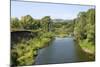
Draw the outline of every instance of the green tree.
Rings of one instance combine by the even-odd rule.
[[[76,38],[78,41],[81,40],[88,40],[88,42],[93,42],[94,44],[95,38],[95,9],[90,9],[86,12],[81,12],[79,13],[77,18],[76,18],[74,22],[75,22],[74,29],[74,34]]]
[[[46,16],[41,19],[41,24],[44,31],[50,31],[51,29],[52,22],[50,16]]]
[[[87,32],[86,30],[87,34],[87,38],[89,42],[90,41],[94,43],[95,39],[95,9],[89,9],[87,13],[87,23],[88,21],[87,28]]]
[[[16,18],[11,18],[11,28],[16,29],[20,28],[21,24],[19,23],[19,19],[15,17]]]
[[[30,29],[30,25],[34,23],[34,21],[32,17],[29,15],[25,15],[27,16],[22,16],[20,22],[21,24],[21,28],[24,29]]]

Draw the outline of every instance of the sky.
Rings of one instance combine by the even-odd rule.
[[[51,16],[52,19],[72,19],[76,18],[79,12],[86,11],[91,8],[95,8],[95,6],[91,6],[87,5],[89,6],[83,5],[85,6],[81,5],[77,5],[65,4],[61,4],[47,3],[32,2],[26,2],[22,1],[24,2],[20,1],[11,1],[11,17],[14,17],[21,18],[21,16],[30,15],[34,18],[36,19],[40,19],[44,17],[45,16]]]

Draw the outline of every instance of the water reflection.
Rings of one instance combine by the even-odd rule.
[[[41,49],[38,51],[38,55],[36,59],[36,63],[34,64],[51,64],[64,63],[68,63],[82,61],[88,61],[89,60],[88,55],[83,52],[79,45],[75,44],[73,38],[69,37],[64,38],[60,38],[56,37],[54,41],[52,41],[48,47]]]

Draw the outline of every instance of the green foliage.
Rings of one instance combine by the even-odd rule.
[[[95,38],[95,9],[90,9],[86,12],[80,12],[78,16],[75,20],[74,23],[75,21],[74,30],[74,35],[77,41],[78,41],[82,48],[84,48],[84,47],[89,49],[93,52],[94,52]]]
[[[62,37],[67,36],[73,34],[74,27],[74,23],[71,19],[70,21],[58,22],[53,23],[53,32],[54,32],[56,36],[61,36]]]
[[[51,28],[52,24],[52,22],[50,16],[46,16],[40,20],[38,19],[34,19],[29,15],[25,15],[27,16],[22,16],[20,20],[17,18],[11,18],[11,28],[14,29],[20,29],[24,30],[23,29],[28,30],[32,29],[31,30],[33,29],[34,30],[41,28],[42,30],[48,32],[46,31],[51,31],[52,26]]]
[[[20,28],[21,23],[20,25],[19,20],[18,18],[11,18],[11,29],[14,28],[18,28],[16,29]]]
[[[27,37],[23,39],[19,38],[21,39],[20,42],[14,43],[13,41],[12,43],[11,47],[12,46],[11,52],[12,62],[11,61],[12,65],[29,65],[34,64],[35,58],[35,57],[37,54],[37,50],[40,48],[45,47],[43,46],[48,45],[48,42],[52,39],[53,35],[53,33],[49,32],[51,27],[51,23],[52,24],[50,16],[46,16],[40,20],[38,19],[34,19],[29,15],[25,15],[27,16],[22,16],[20,20],[17,18],[11,18],[11,28],[12,32],[15,31],[22,31],[20,30],[25,31],[30,31],[37,34],[37,36],[33,37],[32,37],[27,40]],[[32,35],[32,33],[28,34],[31,35]],[[17,39],[13,39],[11,40],[15,40]],[[24,33],[23,35],[25,35]]]
[[[50,16],[46,16],[41,19],[41,24],[44,31],[51,31],[51,27],[52,23]]]
[[[82,48],[82,49],[89,50],[87,51],[94,54],[95,52],[95,44],[94,46],[92,42],[88,42],[88,40],[81,40],[79,43]]]
[[[74,36],[82,48],[83,47],[90,49],[93,53],[94,49],[95,41],[95,9],[89,9],[88,11],[84,12],[80,12],[77,17],[78,18],[76,18],[72,20],[67,20],[60,22],[57,21],[53,23],[53,20],[49,17],[51,16],[46,16],[41,19],[33,19],[30,15],[22,16],[20,20],[17,18],[11,18],[11,30],[15,29],[15,31],[31,31],[30,35],[32,35],[32,33],[36,33],[37,35],[33,37],[29,38],[27,37],[23,39],[20,40],[20,38],[19,38],[20,42],[14,43],[16,42],[11,42],[12,46],[11,44],[11,58],[12,62],[11,60],[12,65],[18,66],[19,65],[31,65],[35,63],[35,58],[37,54],[37,50],[44,47],[48,45],[48,44],[54,36],[58,36],[62,37],[69,36],[69,35]],[[17,39],[13,39],[11,40],[15,40]],[[25,34],[26,33],[22,34],[25,35]]]
[[[12,65],[17,65],[15,66],[20,65],[31,65],[35,63],[35,58],[37,54],[37,50],[44,47],[48,45],[48,44],[51,40],[53,36],[51,32],[47,32],[49,33],[45,33],[43,34],[42,32],[41,36],[40,36],[33,38],[30,39],[26,41],[27,40],[23,40],[17,44],[15,44],[12,46],[11,53],[12,61]]]
[[[32,21],[34,21],[32,17],[29,15],[25,15],[27,16],[22,16],[20,21],[21,25],[21,28],[24,29],[29,29],[31,24],[35,23]]]

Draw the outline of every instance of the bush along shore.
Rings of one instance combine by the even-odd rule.
[[[95,10],[93,9],[89,9],[89,10],[85,12],[82,12],[78,15],[80,16],[73,21],[75,22],[74,29],[74,35],[81,48],[86,52],[93,54],[95,54]]]
[[[53,39],[53,34],[50,32],[42,34],[40,34],[42,35],[35,38],[30,38],[30,39],[26,41],[27,40],[22,40],[22,41],[18,43],[13,45],[11,52],[11,56],[12,60],[11,62],[12,66],[18,66],[27,65],[31,65],[35,63],[35,57],[36,59],[38,49],[40,49],[49,45],[48,43]]]
[[[87,42],[85,39],[85,41],[81,41],[80,44],[80,45],[84,51],[90,53],[91,54],[95,54],[95,47],[91,42]]]

